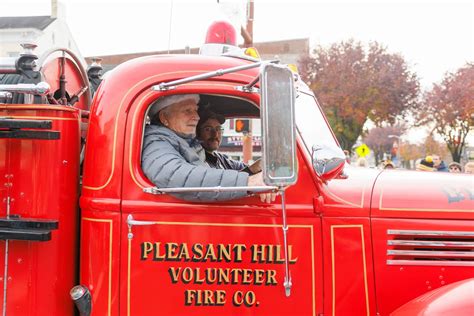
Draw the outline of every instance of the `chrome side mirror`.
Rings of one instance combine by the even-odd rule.
[[[345,165],[345,161],[346,157],[340,147],[332,145],[322,144],[324,145],[314,145],[312,149],[312,161],[314,169],[319,177],[323,180],[327,181],[334,178],[339,175]]]
[[[264,180],[267,185],[288,186],[295,183],[297,179],[296,139],[294,116],[295,92],[293,74],[287,67],[273,64],[266,64],[262,66],[260,77],[261,87],[261,109],[262,129],[263,151],[263,174]]]

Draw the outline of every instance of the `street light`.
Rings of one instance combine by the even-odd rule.
[[[401,147],[401,141],[400,136],[391,134],[392,135],[388,135],[388,138],[396,138],[397,140],[398,146],[396,154],[397,162],[397,167],[400,167],[401,165],[400,153]]]

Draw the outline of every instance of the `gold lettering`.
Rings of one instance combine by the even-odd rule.
[[[204,290],[204,305],[214,305],[213,296],[213,292],[210,290]]]
[[[267,274],[266,281],[266,285],[277,285],[276,276],[276,270],[267,270],[266,273]]]
[[[180,260],[185,259],[187,261],[191,260],[190,259],[190,256],[187,244],[185,243],[181,244],[180,244],[178,253],[178,257]]]
[[[218,275],[218,284],[229,284],[230,280],[229,275],[229,268],[224,269],[226,270],[222,269],[218,269],[219,274]]]
[[[166,254],[166,259],[170,261],[177,261],[178,259],[177,252],[178,244],[176,243],[167,243],[165,244]]]
[[[225,260],[227,262],[231,262],[232,259],[231,254],[231,245],[225,245],[219,244],[218,247],[219,257],[219,261]]]
[[[209,244],[207,245],[206,254],[204,256],[204,261],[206,261],[210,258],[211,261],[217,261],[217,258],[214,250],[214,246],[213,244]]]
[[[154,256],[153,260],[156,261],[166,260],[165,259],[165,255],[164,253],[161,257],[160,254],[160,242],[155,242],[154,248]]]
[[[232,277],[231,283],[234,284],[238,284],[239,274],[240,274],[242,270],[240,269],[232,269],[230,273],[231,273],[231,279]]]
[[[193,304],[192,303],[194,299],[196,296],[196,290],[185,290],[185,305],[189,306]]]
[[[225,304],[226,300],[225,295],[226,297],[226,292],[222,290],[218,290],[214,291],[210,290],[185,290],[185,305],[189,306],[191,305],[200,306],[204,305],[205,306],[221,306]]]
[[[251,269],[243,269],[242,272],[242,284],[250,284],[252,280],[252,278],[251,278],[253,270]]]
[[[194,283],[198,284],[202,284],[205,280],[205,277],[203,276],[201,276],[201,272],[200,268],[196,268],[195,270],[195,274]]]
[[[216,282],[217,278],[217,269],[215,268],[207,268],[205,271],[206,279],[206,283],[208,284],[212,284]]]
[[[290,264],[295,264],[297,261],[298,257],[294,258],[292,258],[292,245],[290,245],[288,246],[289,258],[290,258],[289,261]]]
[[[254,283],[255,285],[259,285],[263,284],[264,279],[263,276],[264,276],[265,270],[259,269],[255,269],[254,274]]]
[[[275,263],[284,263],[285,261],[285,260],[282,256],[282,249],[281,245],[277,245],[275,246],[276,248],[275,259]]]
[[[221,306],[225,304],[226,303],[226,299],[225,298],[226,292],[222,290],[216,290],[216,305]]]
[[[186,284],[190,283],[192,280],[194,275],[193,270],[193,269],[189,267],[185,267],[182,272],[181,275],[182,282]]]
[[[198,243],[196,244],[194,244],[192,248],[193,256],[193,261],[198,261],[202,260],[203,256],[203,248],[204,248],[202,244]]]
[[[242,262],[242,252],[246,250],[246,246],[243,244],[235,244],[234,247],[234,251],[235,255],[234,262]]]
[[[266,246],[264,245],[252,245],[251,248],[252,257],[251,262],[253,263],[257,263],[255,262],[261,263],[265,262],[265,250]]]
[[[177,283],[178,281],[179,276],[181,268],[170,267],[168,270],[169,275],[170,274],[172,284],[173,283]]]
[[[141,260],[146,260],[148,258],[148,254],[153,251],[153,244],[150,242],[145,242],[141,244]]]
[[[269,244],[268,246],[267,244],[268,250],[268,261],[266,261],[270,263],[273,262],[274,254],[274,245]]]

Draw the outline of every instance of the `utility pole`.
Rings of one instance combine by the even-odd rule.
[[[254,9],[254,0],[248,0],[247,5],[247,14],[246,29],[241,25],[241,34],[244,39],[244,47],[251,47],[253,44],[253,31]],[[249,128],[248,132],[244,132],[242,141],[243,159],[243,163],[248,163],[252,159],[253,147],[252,124],[251,119],[249,123]]]

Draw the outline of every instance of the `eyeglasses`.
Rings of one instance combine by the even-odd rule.
[[[206,126],[202,128],[202,131],[204,131],[208,133],[214,132],[217,133],[222,133],[224,129],[224,128],[220,126],[214,127],[208,126]]]

